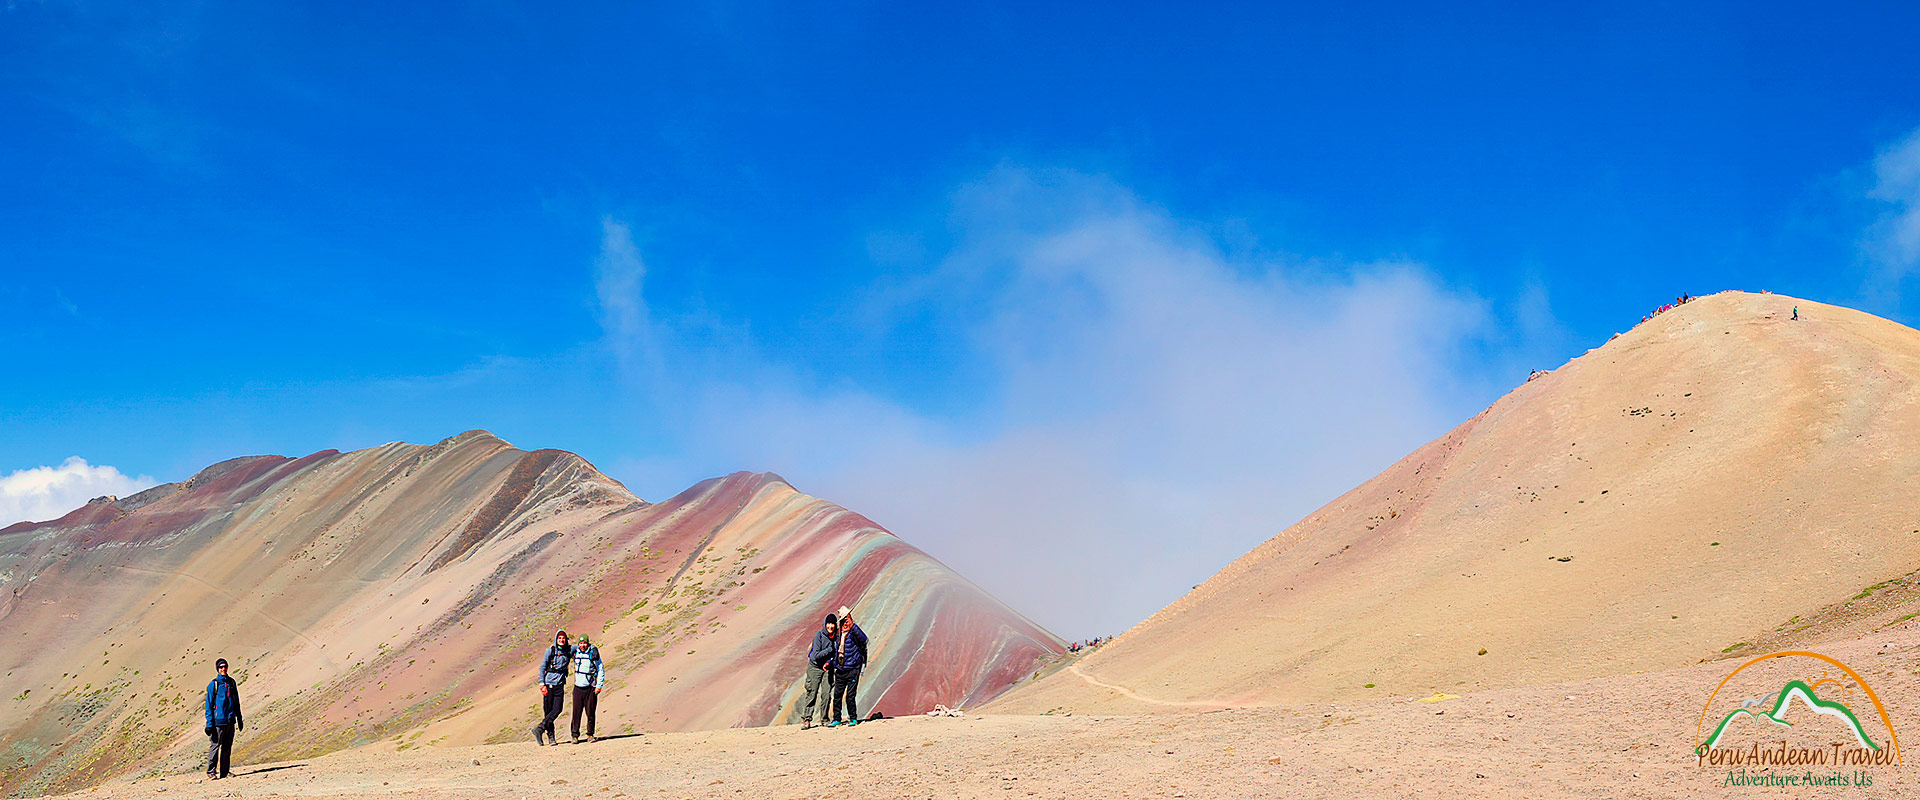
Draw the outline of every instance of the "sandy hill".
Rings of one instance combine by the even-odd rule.
[[[800,493],[774,475],[742,473],[707,481],[657,505],[643,502],[574,454],[553,450],[525,452],[478,430],[427,447],[397,443],[355,452],[234,459],[128,499],[101,498],[57,521],[0,528],[0,661],[7,697],[0,697],[0,790],[13,795],[77,788],[120,774],[189,772],[204,752],[200,707],[215,656],[232,660],[250,725],[235,749],[237,762],[303,757],[376,741],[398,748],[519,740],[535,722],[534,664],[556,628],[591,634],[605,652],[610,680],[599,709],[601,733],[761,725],[786,718],[800,693],[804,649],[823,612],[851,604],[875,648],[861,691],[869,707],[894,715],[990,699],[1060,648],[1060,641],[934,560],[856,513]]]
[[[1684,304],[1517,388],[1477,416],[1259,546],[1175,603],[1075,664],[1009,694],[990,707],[1014,713],[1155,711],[1334,701],[1547,684],[1675,667],[1826,637],[1858,634],[1913,615],[1920,533],[1920,332],[1865,313],[1782,296],[1728,292]]]

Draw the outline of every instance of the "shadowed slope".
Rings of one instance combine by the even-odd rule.
[[[1908,501],[1920,488],[1920,332],[1864,313],[1780,296],[1729,292],[1697,300],[1660,316],[1508,394],[1485,411],[1264,543],[1176,602],[1083,660],[993,704],[999,710],[1153,711],[1195,707],[1304,702],[1541,684],[1673,667],[1746,651],[1762,636],[1920,566],[1920,515]],[[1878,608],[1879,625],[1919,606]]]
[[[0,787],[11,794],[79,787],[134,768],[186,772],[203,753],[200,704],[215,656],[233,661],[250,724],[236,747],[239,759],[293,758],[386,739],[402,747],[519,738],[535,721],[534,662],[558,626],[593,635],[607,657],[609,681],[599,709],[601,732],[769,724],[793,707],[802,675],[802,654],[822,613],[849,603],[874,641],[874,663],[863,684],[864,706],[893,714],[989,699],[1059,648],[1059,641],[924,554],[854,513],[800,493],[775,476],[741,473],[703,483],[662,504],[646,505],[573,454],[550,450],[526,453],[478,430],[429,446],[393,444],[345,454],[235,459],[131,498],[98,500],[56,521],[0,529],[0,661],[11,697],[0,698]]]

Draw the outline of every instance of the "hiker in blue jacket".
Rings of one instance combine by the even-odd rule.
[[[857,725],[861,721],[858,714],[856,695],[861,671],[866,664],[868,640],[866,634],[854,623],[849,607],[843,606],[839,609],[840,633],[832,660],[832,691],[830,704],[831,718],[828,727],[842,725],[842,709],[846,713],[844,724]]]
[[[827,672],[836,647],[838,629],[836,615],[828,614],[825,618],[823,628],[815,633],[807,655],[808,663],[806,671],[804,700],[801,709],[801,722],[803,730],[814,727],[816,699],[824,699],[819,717],[823,723],[827,716],[827,706],[831,705],[831,683],[827,681]]]
[[[236,683],[228,674],[229,663],[223,658],[216,660],[217,675],[208,685],[205,706],[206,733],[210,740],[209,759],[207,773],[209,779],[229,778],[231,750],[235,731],[245,729]]]
[[[539,687],[543,700],[543,720],[533,728],[533,733],[536,743],[543,746],[550,743],[556,745],[555,721],[563,710],[565,698],[565,685],[569,668],[574,652],[569,643],[568,635],[563,629],[555,634],[555,643],[545,651],[536,674]]]

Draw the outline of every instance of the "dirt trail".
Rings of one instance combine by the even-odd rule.
[[[1124,686],[1103,681],[1088,674],[1077,664],[1067,666],[1068,670],[1089,684],[1114,691],[1134,700],[1158,706],[1171,707],[1222,709],[1236,707],[1230,704],[1204,701],[1169,701],[1152,698],[1138,693]]]

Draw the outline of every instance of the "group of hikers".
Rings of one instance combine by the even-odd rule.
[[[1671,303],[1663,305],[1644,316],[1639,322],[1644,323],[1661,313],[1671,310],[1696,298],[1686,294],[1679,296]]]
[[[555,722],[564,709],[570,667],[573,704],[570,730],[571,744],[581,743],[581,720],[584,712],[586,723],[586,739],[589,743],[597,741],[595,734],[595,720],[598,696],[604,687],[605,675],[604,663],[597,648],[588,635],[581,635],[578,646],[571,644],[566,630],[558,630],[553,645],[547,649],[537,670],[537,681],[542,698],[543,719],[531,731],[537,745],[558,745]]]
[[[824,684],[828,701],[818,716],[825,726],[858,725],[861,721],[856,698],[861,672],[867,662],[869,639],[855,622],[849,607],[841,606],[836,613],[826,615],[821,629],[817,631],[808,650],[804,698],[801,705],[802,730],[815,727],[815,708]]]
[[[830,727],[860,723],[857,695],[861,673],[867,662],[869,639],[855,622],[850,608],[843,606],[828,616],[808,647],[802,729],[814,727],[815,705],[821,706],[820,721]],[[604,660],[588,635],[581,635],[576,645],[565,630],[559,630],[539,661],[535,679],[541,696],[542,720],[531,730],[537,745],[558,745],[556,721],[564,710],[569,687],[572,694],[571,743],[582,742],[582,716],[586,742],[596,742],[595,723],[598,697],[607,681]],[[235,733],[245,729],[237,684],[228,674],[229,663],[222,657],[215,662],[216,676],[207,686],[205,706],[205,732],[210,741],[207,774],[210,780],[230,777],[231,752]]]
[[[1111,640],[1111,636],[1104,637],[1095,637],[1091,639],[1083,641],[1077,641],[1069,644],[1067,651],[1071,653],[1076,653],[1082,650],[1097,647]]]

